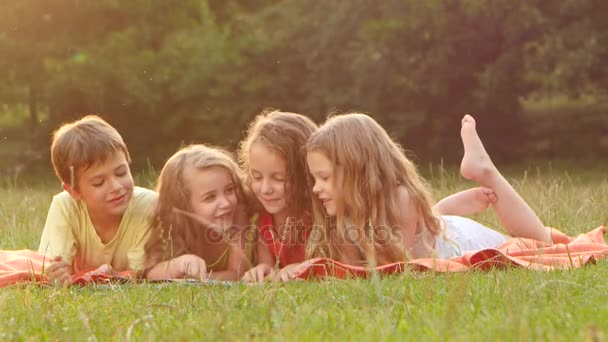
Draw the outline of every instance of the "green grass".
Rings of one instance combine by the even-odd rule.
[[[29,286],[0,289],[0,340],[171,340],[210,339],[297,340],[356,339],[456,341],[485,340],[526,341],[531,340],[569,341],[576,340],[603,341],[608,331],[608,262],[602,260],[595,265],[569,271],[538,272],[521,269],[443,275],[430,273],[409,273],[384,278],[316,281],[280,284],[220,286],[165,285],[153,284],[77,287],[66,289]],[[508,167],[506,173],[516,188],[537,212],[545,223],[573,235],[591,230],[608,221],[608,165],[584,168],[576,165],[558,166],[545,164],[540,168]],[[0,183],[0,249],[36,248],[52,195],[59,190],[59,185],[51,181],[8,179]],[[438,198],[473,185],[460,179],[455,171],[436,167],[426,172]],[[475,218],[492,227],[498,226],[496,216],[489,212]],[[140,184],[152,184],[152,173],[138,177]]]

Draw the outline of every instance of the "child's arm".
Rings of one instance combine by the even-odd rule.
[[[167,261],[162,262],[151,267],[147,272],[147,279],[152,280],[183,279],[181,278],[194,278],[203,281],[207,279],[207,273],[206,262],[201,258],[195,255],[189,254],[185,254]]]
[[[419,211],[406,188],[403,186],[399,186],[397,193],[397,197],[398,205],[401,210],[399,219],[407,256],[413,259],[427,257],[432,254],[433,248],[431,244],[428,244],[427,238],[432,236],[428,228],[420,224],[420,216]]]
[[[261,237],[257,237],[255,246],[256,250],[257,265],[245,273],[242,280],[246,282],[263,282],[265,278],[272,274],[276,263],[276,259],[270,251],[269,247]]]
[[[62,194],[55,196],[49,208],[38,251],[38,253],[53,259],[59,255],[66,263],[70,264],[76,252],[76,240],[71,225],[78,221],[77,215],[71,205],[69,197],[66,197]]]
[[[229,241],[230,247],[226,271],[225,270],[209,273],[209,278],[220,280],[235,281],[240,279],[244,275],[245,271],[251,267],[250,261],[247,256],[247,229],[241,229],[234,237],[232,241]]]
[[[38,249],[38,253],[53,260],[50,264],[45,267],[45,272],[49,281],[60,281],[65,285],[69,285],[73,273],[72,264],[72,260],[76,252],[76,238],[72,230],[71,224],[78,221],[71,204],[69,194],[61,193],[53,198],[50,206]]]
[[[146,244],[152,240],[153,229],[149,223],[146,223],[142,226],[131,225],[129,228],[140,232],[135,237],[130,248],[129,249],[127,255],[129,269],[133,272],[132,276],[137,279],[145,277],[144,270],[151,265],[162,260],[162,251],[164,247],[160,239],[154,241],[155,252],[153,256],[147,255],[146,252]]]
[[[492,189],[484,187],[478,187],[459,192],[451,195],[438,202],[434,207],[436,212],[441,215],[447,215],[466,216],[481,212],[487,209],[489,205],[495,203],[497,199],[496,195]]]

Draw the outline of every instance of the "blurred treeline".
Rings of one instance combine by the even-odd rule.
[[[307,114],[320,123],[329,113],[355,111],[370,113],[406,147],[423,160],[452,161],[460,159],[459,124],[462,113],[473,113],[478,119],[482,136],[495,158],[513,160],[531,157],[563,158],[602,155],[608,151],[608,117],[606,110],[608,83],[608,0],[427,0],[290,0],[278,1],[246,0],[0,0],[0,143],[22,156],[47,154],[50,133],[62,122],[90,113],[100,113],[122,132],[138,164],[148,160],[157,166],[182,143],[205,142],[234,147],[250,119],[266,107]]]

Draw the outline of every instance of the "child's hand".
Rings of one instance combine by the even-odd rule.
[[[52,284],[57,285],[61,285],[65,287],[71,285],[72,281],[71,273],[71,269],[70,265],[63,261],[61,256],[56,256],[53,261],[46,269],[47,278]]]
[[[108,264],[104,264],[102,265],[96,269],[88,273],[89,274],[95,275],[99,274],[110,275],[114,274],[114,272],[112,266]]]
[[[496,203],[498,199],[493,189],[486,187],[480,187],[481,191],[485,196],[490,204],[494,204]]]
[[[115,273],[113,270],[112,266],[108,264],[104,264],[92,271],[88,272],[82,276],[86,279],[91,280],[93,276],[98,275],[106,275],[110,276],[114,274]]]
[[[297,276],[301,274],[302,270],[308,266],[304,263],[299,264],[292,264],[288,265],[283,268],[274,276],[274,280],[279,281],[286,282],[298,279]]]
[[[247,271],[242,278],[243,281],[248,282],[256,282],[260,283],[264,281],[265,278],[273,273],[273,267],[267,264],[260,264]]]
[[[200,281],[205,281],[208,277],[205,260],[195,255],[190,254],[186,254],[181,256],[177,258],[178,270],[178,278],[192,278],[196,279]]]

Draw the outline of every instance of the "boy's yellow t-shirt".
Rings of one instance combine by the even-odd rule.
[[[95,269],[104,264],[109,264],[116,271],[131,270],[138,271],[143,270],[145,255],[144,247],[150,233],[153,213],[157,198],[156,192],[144,188],[134,187],[133,195],[123,217],[115,237],[108,244],[103,244],[92,223],[85,204],[72,198],[69,193],[65,191],[54,196],[47,217],[38,252],[43,255],[50,258],[61,256],[65,262],[72,265],[74,272],[85,271]]]

